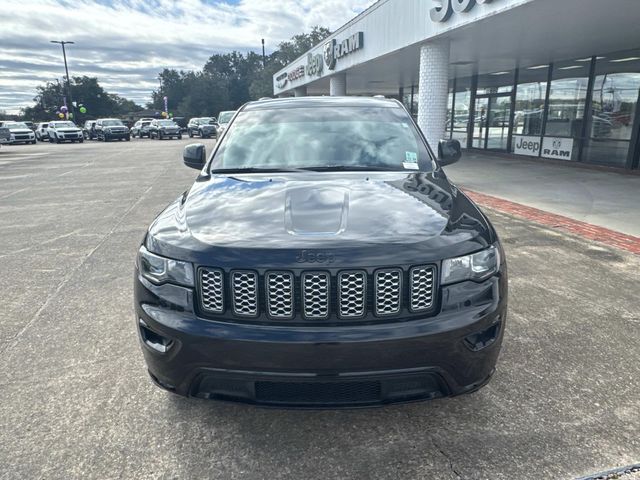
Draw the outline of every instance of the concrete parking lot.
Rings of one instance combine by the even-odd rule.
[[[134,256],[145,229],[157,213],[188,187],[196,172],[181,165],[181,148],[190,140],[161,142],[146,140],[106,144],[11,146],[0,149],[0,344],[0,479],[143,478],[298,478],[571,479],[640,461],[640,257],[563,234],[498,212],[488,211],[502,238],[510,264],[510,313],[502,355],[494,379],[483,389],[468,396],[378,409],[337,411],[301,411],[269,410],[176,397],[156,388],[148,379],[136,336],[131,291]]]

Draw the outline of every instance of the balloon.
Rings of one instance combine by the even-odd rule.
[[[171,119],[173,117],[173,113],[169,113],[168,115]]]
[[[60,109],[60,110],[62,113],[66,113],[68,110],[69,109],[65,106],[61,106]]]
[[[87,109],[83,106],[81,106],[79,110],[82,114],[85,114],[87,111]]]
[[[71,118],[73,118],[73,113],[69,113],[69,118],[73,119]]]
[[[58,115],[59,119],[60,117],[61,119],[65,117],[66,116],[62,113],[59,113]]]
[[[167,117],[167,112],[164,111],[161,113],[162,117]]]

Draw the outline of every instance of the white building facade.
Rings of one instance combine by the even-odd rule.
[[[637,107],[640,90],[640,0],[381,0],[339,29],[326,40],[274,75],[274,93],[279,96],[326,95],[382,95],[399,98],[414,116],[431,145],[443,138],[458,138],[465,148],[505,152],[521,155],[595,164],[627,169],[639,169],[639,151],[640,111]]]

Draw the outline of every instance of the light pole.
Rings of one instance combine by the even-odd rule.
[[[67,91],[67,96],[69,104],[68,108],[71,110],[74,121],[76,121],[75,115],[75,111],[71,95],[70,80],[67,63],[65,45],[68,44],[74,44],[74,41],[50,41],[51,43],[60,44],[62,47],[63,56],[66,75]]]
[[[266,63],[265,46],[265,41],[263,37],[262,42],[262,49],[263,65],[263,69],[266,68]]]

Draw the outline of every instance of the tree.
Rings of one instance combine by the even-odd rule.
[[[142,110],[140,106],[116,94],[108,94],[100,85],[97,78],[93,77],[81,76],[83,77],[73,77],[70,85],[72,97],[78,105],[82,104],[87,110],[87,114],[82,114],[76,108],[77,120],[78,124],[85,118],[95,118],[107,116],[121,116],[133,111]],[[66,91],[63,85],[58,82],[47,82],[46,84],[37,87],[37,94],[34,98],[35,105],[23,109],[22,116],[27,119],[34,121],[47,121],[57,117],[57,113],[65,101]]]
[[[164,96],[168,98],[169,112],[176,116],[194,117],[203,116],[213,116],[223,110],[234,110],[249,101],[273,95],[273,74],[328,37],[331,33],[327,28],[315,26],[309,34],[302,33],[294,36],[291,40],[280,43],[277,49],[268,56],[264,66],[262,56],[254,52],[243,53],[235,51],[227,54],[212,54],[203,67],[202,71],[194,72],[179,71],[174,69],[164,69],[159,75],[161,88],[152,92],[152,99],[146,107],[160,111],[164,110]]]

